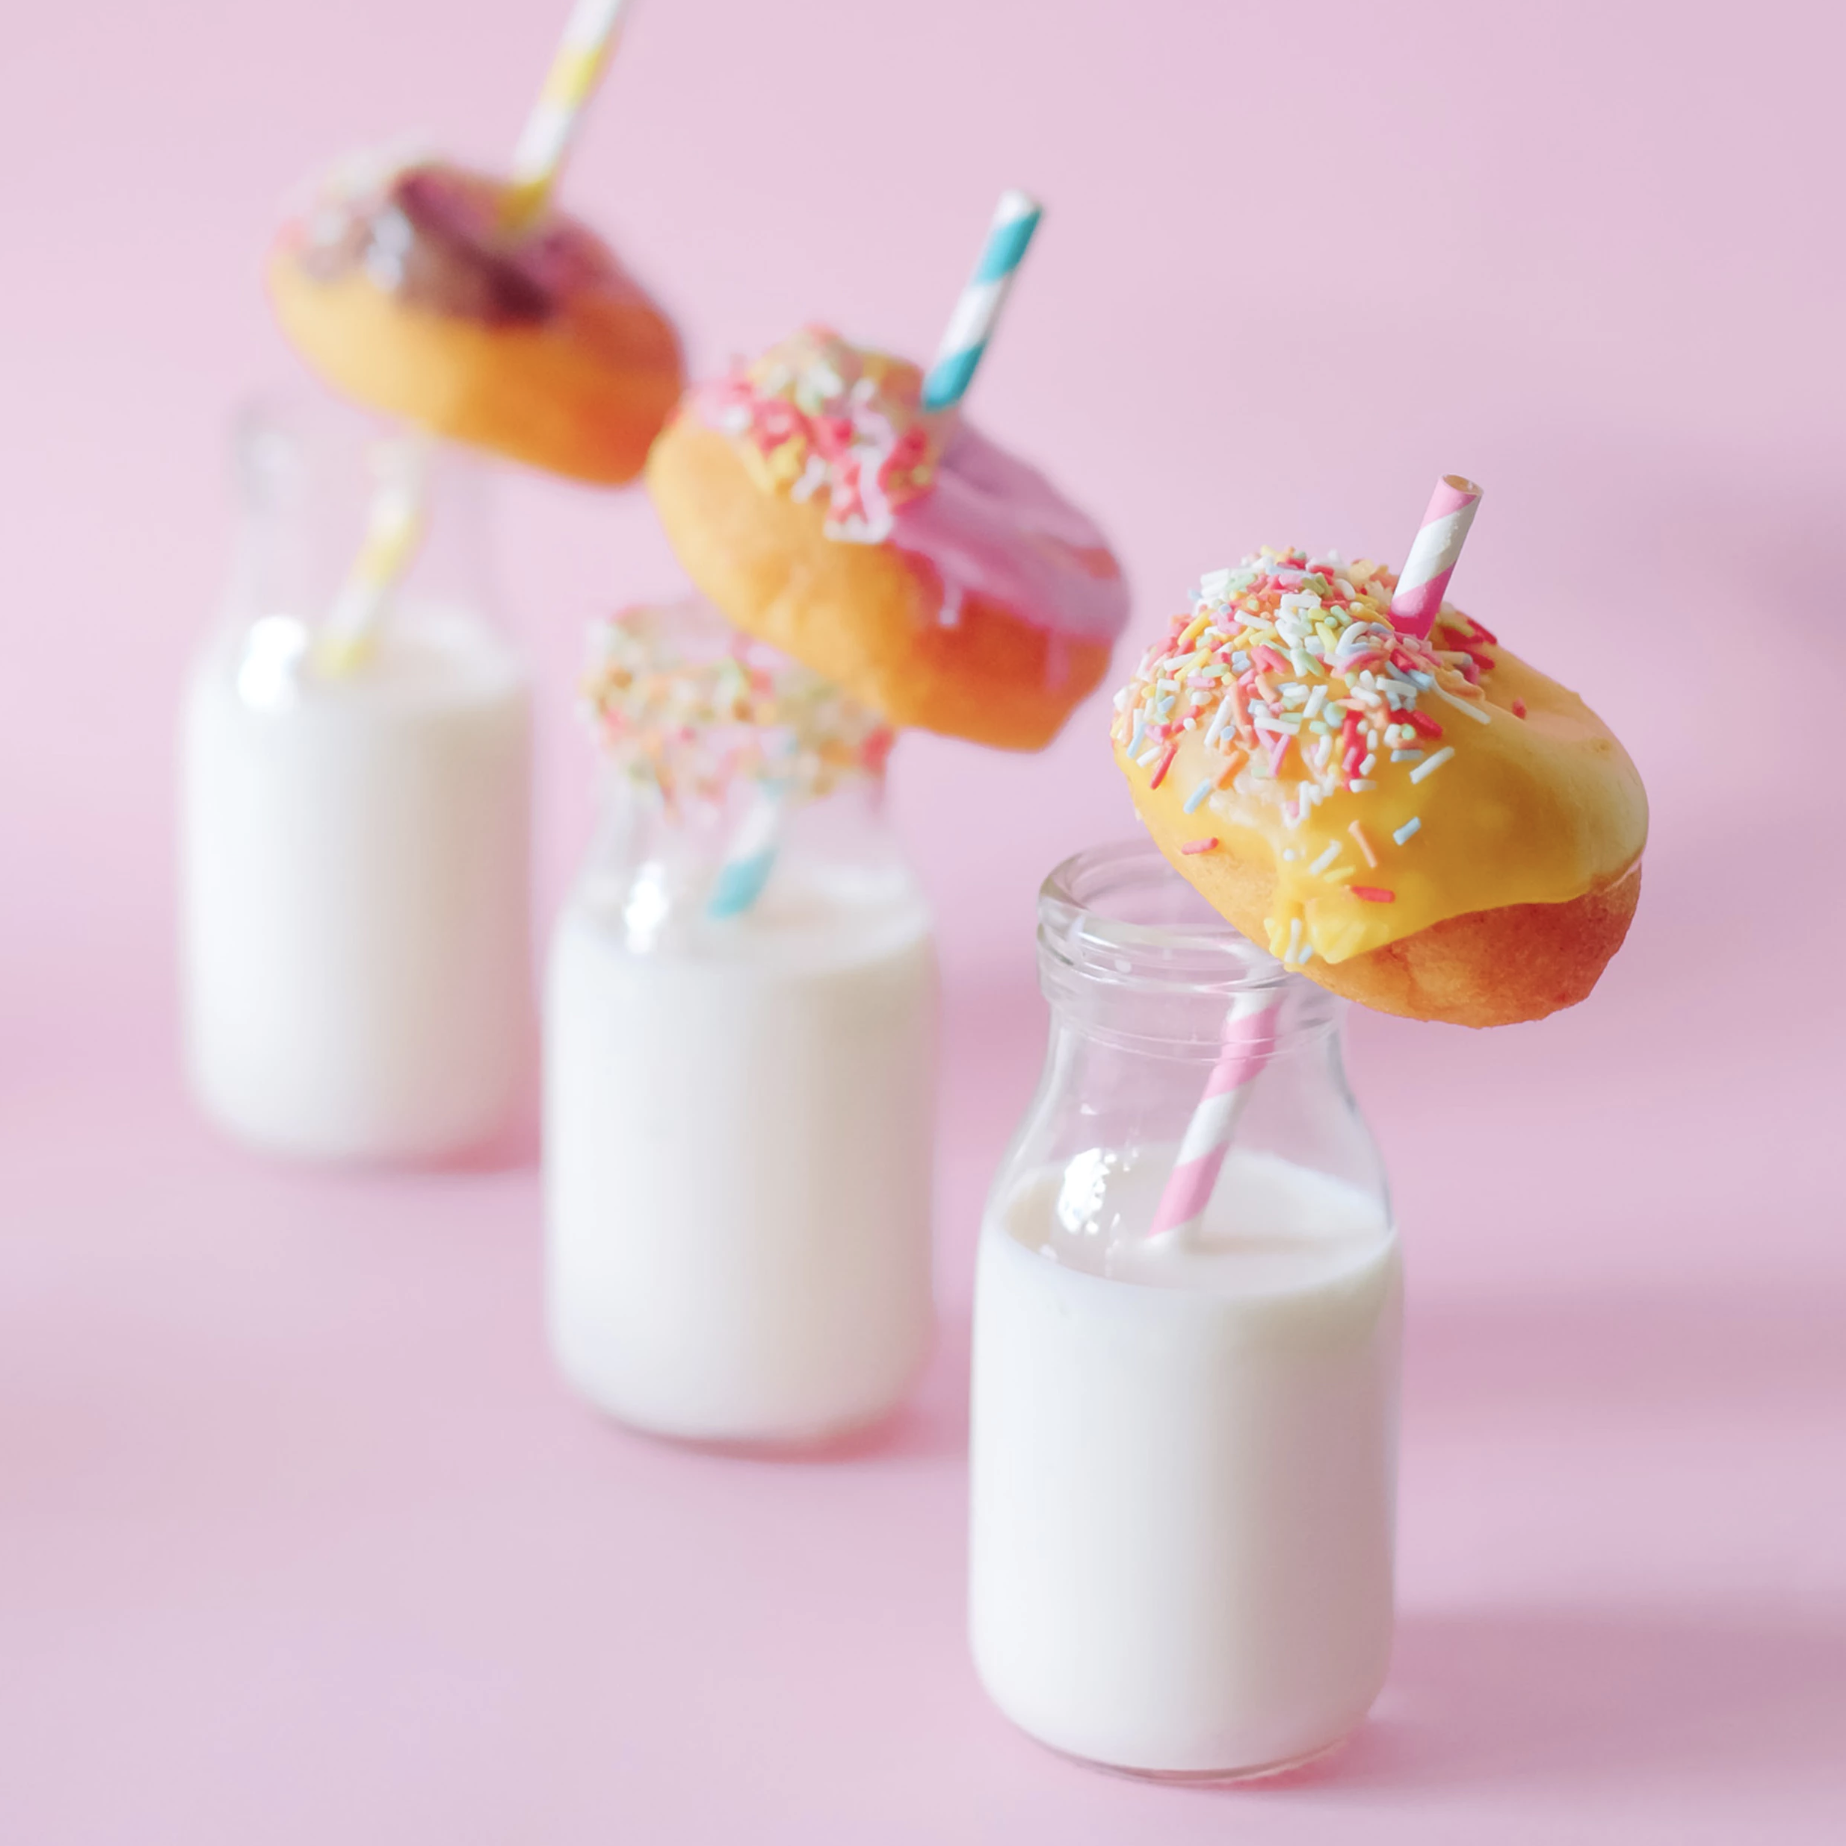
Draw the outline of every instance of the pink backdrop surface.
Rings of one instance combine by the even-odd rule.
[[[1655,824],[1635,934],[1589,1005],[1493,1036],[1356,1019],[1354,1077],[1390,1157],[1413,1270],[1397,1661],[1373,1720],[1340,1758],[1285,1785],[1207,1795],[1109,1782],[1038,1752],[982,1702],[962,1642],[966,1317],[978,1201],[1039,1056],[1031,897],[1051,862],[1129,824],[1094,702],[1040,759],[908,739],[896,767],[899,815],[940,910],[949,1002],[940,1210],[944,1344],[917,1405],[881,1446],[823,1467],[722,1462],[644,1443],[594,1422],[550,1377],[539,1328],[537,1172],[362,1179],[276,1169],[219,1144],[190,1116],[173,1069],[171,750],[176,687],[226,561],[225,419],[241,395],[294,374],[255,281],[279,195],[335,152],[412,132],[485,161],[508,145],[548,55],[558,9],[431,0],[13,10],[0,59],[0,507],[5,507],[0,837],[0,1839],[48,1842],[1139,1840],[1822,1841],[1846,1831],[1846,1268],[1839,1199],[1840,564],[1839,11],[1792,4],[1229,4],[648,0],[567,186],[680,314],[701,368],[810,318],[926,354],[1000,185],[1032,187],[1051,211],[976,399],[988,429],[1045,463],[1118,537],[1147,633],[1201,571],[1267,540],[1400,557],[1436,473],[1459,468],[1488,486],[1455,595],[1614,722],[1648,778]],[[509,474],[499,537],[510,603],[543,677],[543,910],[586,838],[590,764],[566,711],[584,619],[679,580],[645,504]]]

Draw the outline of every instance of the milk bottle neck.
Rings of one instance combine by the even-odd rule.
[[[382,601],[375,629],[381,637],[433,626],[448,636],[463,628],[488,638],[501,626],[501,603],[493,560],[492,475],[488,464],[468,451],[332,403],[306,397],[256,401],[239,412],[232,445],[238,526],[219,624],[230,646],[243,646],[253,629],[264,627],[261,644],[276,653],[288,652],[285,626],[308,638],[321,631],[347,589],[380,511],[381,491],[398,486],[408,503],[412,533]]]
[[[1337,1061],[1345,1002],[1309,981],[1287,974],[1277,962],[1210,910],[1145,841],[1131,841],[1094,848],[1059,866],[1040,889],[1038,953],[1041,988],[1052,1008],[1055,1028],[1124,1055],[1209,1066],[1220,1056],[1227,1016],[1234,1011],[1264,1015],[1267,1056],[1330,1055]]]
[[[645,953],[709,938],[718,924],[734,935],[769,917],[785,918],[793,901],[824,907],[831,899],[864,906],[919,902],[913,875],[886,817],[883,778],[857,777],[820,798],[786,802],[762,783],[738,782],[720,805],[679,806],[662,801],[658,791],[610,770],[605,773],[599,826],[578,884],[577,899],[632,952]],[[738,904],[738,880],[747,882],[759,862],[763,873],[759,894]]]
[[[1108,1208],[1084,1220],[1092,1257],[1115,1239],[1146,1237],[1162,1179],[1173,1170],[1212,1084],[1239,1089],[1224,1139],[1235,1162],[1279,1161],[1354,1188],[1388,1216],[1382,1163],[1346,1083],[1342,1059],[1343,1001],[1280,965],[1216,916],[1146,840],[1097,847],[1060,865],[1040,890],[1039,977],[1053,1014],[1047,1056],[1038,1089],[995,1185],[991,1208],[1003,1215],[1017,1190],[1064,1179],[1092,1190],[1107,1175]]]

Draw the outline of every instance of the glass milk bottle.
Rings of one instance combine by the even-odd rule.
[[[801,1445],[872,1423],[894,1408],[922,1363],[932,1335],[931,1208],[935,979],[930,916],[880,811],[888,730],[832,688],[693,605],[630,613],[605,626],[586,698],[606,745],[608,797],[604,826],[555,930],[547,986],[545,1138],[550,1339],[561,1370],[588,1400],[632,1426],[675,1438],[723,1444]]]
[[[1214,1781],[1270,1772],[1330,1749],[1361,1721],[1386,1675],[1393,1620],[1393,1538],[1402,1269],[1380,1159],[1343,1080],[1340,1000],[1281,967],[1223,923],[1144,841],[1089,850],[1058,867],[1040,893],[1039,960],[1053,1021],[1044,1077],[991,1192],[978,1257],[972,1406],[971,1639],[982,1683],[1005,1714],[1039,1741],[1076,1758],[1151,1776]]]
[[[485,476],[466,457],[336,411],[332,406],[252,410],[236,431],[242,525],[224,612],[190,670],[182,721],[181,932],[187,1054],[193,1093],[209,1118],[249,1143],[294,1156],[365,1161],[432,1160],[478,1147],[504,1128],[531,1074],[535,1051],[529,944],[530,737],[527,676],[492,624],[482,519]],[[398,506],[409,558],[395,589],[355,611],[350,585],[369,521]]]

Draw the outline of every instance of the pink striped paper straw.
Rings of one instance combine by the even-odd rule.
[[[1419,637],[1428,636],[1438,612],[1483,491],[1477,484],[1457,475],[1445,475],[1439,480],[1400,576],[1390,609],[1392,623],[1400,632]]]
[[[1185,1236],[1195,1231],[1203,1218],[1228,1151],[1236,1123],[1251,1088],[1273,1051],[1275,1014],[1280,1002],[1280,994],[1256,992],[1237,996],[1225,1021],[1221,1051],[1182,1141],[1174,1167],[1163,1190],[1149,1234]]]

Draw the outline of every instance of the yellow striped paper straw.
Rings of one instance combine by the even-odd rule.
[[[504,222],[510,230],[528,225],[540,213],[561,171],[584,109],[596,90],[614,48],[626,0],[577,0],[539,97],[527,121],[513,158]]]
[[[355,670],[372,652],[375,630],[392,590],[419,545],[425,521],[422,495],[431,446],[429,438],[415,434],[398,445],[404,459],[383,469],[370,507],[365,540],[316,642],[316,657],[324,672],[337,675]],[[525,228],[542,210],[561,171],[583,111],[595,91],[615,45],[626,0],[577,0],[539,97],[526,124],[514,154],[504,212],[503,227],[513,233]]]
[[[398,582],[420,544],[426,521],[425,480],[433,442],[419,431],[379,445],[376,455],[377,484],[369,503],[366,532],[359,551],[314,643],[316,663],[328,675],[343,676],[362,665],[374,649],[377,627]]]

